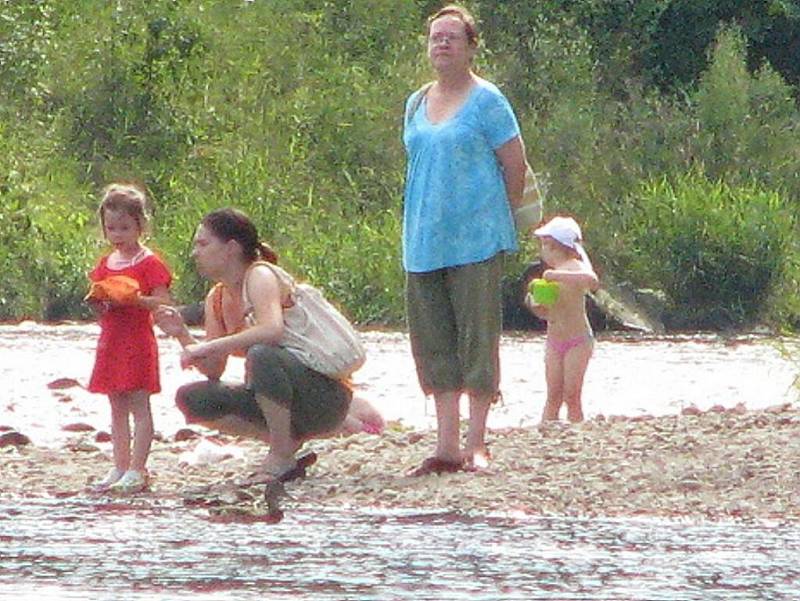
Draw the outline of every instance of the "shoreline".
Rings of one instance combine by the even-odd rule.
[[[691,518],[709,520],[765,520],[800,523],[800,408],[790,403],[754,411],[713,409],[707,412],[687,411],[680,415],[597,418],[575,425],[557,422],[532,427],[493,429],[486,436],[494,459],[487,470],[411,478],[403,475],[422,461],[434,448],[435,432],[391,427],[381,435],[360,434],[310,442],[304,449],[315,451],[320,457],[305,479],[288,483],[280,506],[287,511],[301,511],[305,508],[423,509],[485,514],[513,514],[530,516]],[[151,476],[151,490],[127,497],[111,497],[86,491],[90,481],[100,478],[111,465],[109,444],[95,442],[94,432],[77,433],[60,450],[29,445],[0,447],[4,479],[0,500],[23,500],[27,498],[87,498],[133,500],[138,504],[172,502],[185,505],[188,511],[206,510],[211,517],[258,520],[266,517],[263,486],[241,486],[246,477],[255,471],[267,447],[254,441],[218,435],[201,428],[186,428],[167,439],[154,441],[148,466]]]

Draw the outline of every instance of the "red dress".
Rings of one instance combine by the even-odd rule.
[[[114,305],[100,317],[101,332],[97,347],[95,364],[88,387],[91,392],[106,394],[142,390],[152,393],[160,392],[158,350],[153,329],[153,316],[147,309],[137,306]],[[90,281],[98,281],[112,275],[125,275],[138,280],[142,295],[150,295],[155,287],[171,285],[171,275],[165,263],[155,254],[150,254],[139,262],[119,270],[110,269],[107,264],[108,256],[103,257],[89,275]]]

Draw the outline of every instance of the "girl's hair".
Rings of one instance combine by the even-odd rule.
[[[105,230],[105,213],[110,210],[123,212],[135,219],[141,232],[145,231],[149,221],[148,210],[148,198],[145,189],[137,184],[116,182],[106,186],[103,191],[103,197],[98,210],[99,218],[104,232]]]
[[[222,208],[210,212],[202,219],[201,224],[212,232],[214,236],[225,242],[232,240],[236,241],[241,247],[245,259],[251,262],[261,259],[274,264],[278,264],[278,256],[269,245],[259,240],[257,229],[248,216],[241,211],[233,208]]]
[[[451,4],[442,8],[428,18],[428,30],[430,31],[431,24],[436,20],[445,16],[452,16],[458,18],[464,24],[466,36],[468,41],[472,46],[477,47],[479,43],[479,35],[474,17],[467,9],[455,4]]]

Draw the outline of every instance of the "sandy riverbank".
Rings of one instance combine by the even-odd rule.
[[[364,434],[316,442],[308,447],[319,454],[319,462],[309,470],[308,478],[288,484],[283,506],[286,511],[302,511],[303,507],[378,507],[444,509],[466,512],[520,512],[537,515],[634,516],[800,520],[800,408],[785,405],[757,412],[733,411],[650,418],[595,419],[579,425],[558,423],[543,427],[491,431],[489,438],[494,459],[488,471],[410,478],[403,476],[433,449],[434,433],[392,429],[379,436]],[[218,515],[263,515],[262,488],[237,485],[257,467],[265,448],[251,441],[214,437],[226,447],[213,446],[203,431],[203,436],[179,442],[170,439],[155,441],[149,465],[152,477],[151,490],[136,496],[137,502],[183,502],[194,509]],[[94,432],[76,436],[64,449],[46,449],[31,445],[0,448],[1,498],[87,496],[86,484],[103,474],[110,465],[107,443],[94,443]]]

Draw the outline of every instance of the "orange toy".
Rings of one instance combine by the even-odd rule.
[[[135,302],[140,294],[140,287],[138,281],[128,276],[120,275],[114,275],[99,281],[92,283],[88,293],[84,300],[105,301],[110,301],[122,304],[129,304]]]

